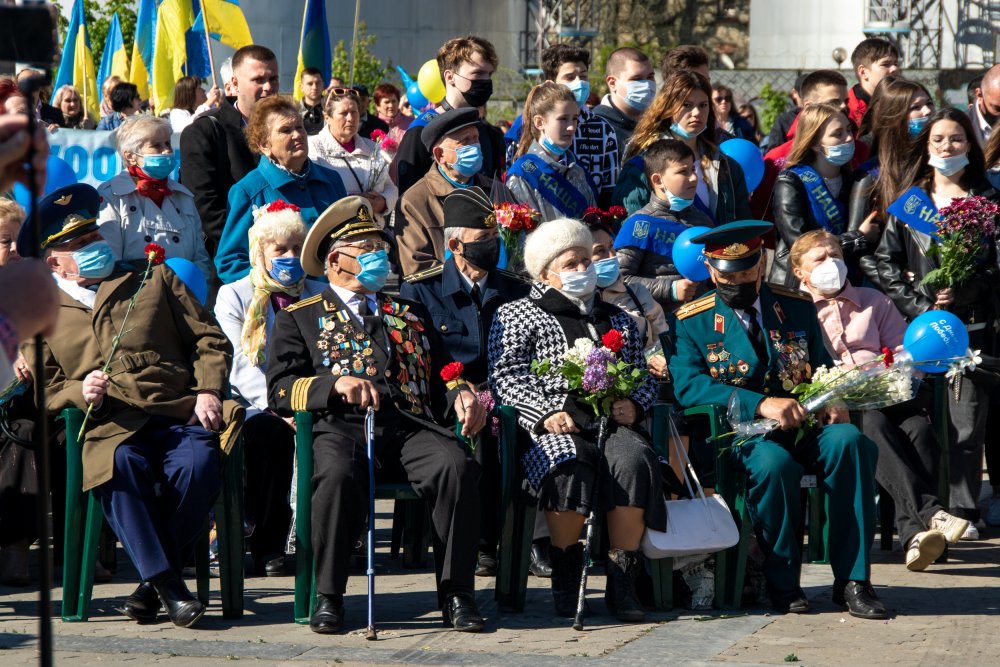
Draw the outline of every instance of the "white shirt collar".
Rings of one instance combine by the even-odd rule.
[[[739,319],[744,329],[748,329],[750,321],[749,315],[746,310],[734,309],[734,312]],[[763,329],[762,315],[760,298],[758,297],[753,306],[756,311],[758,323]]]
[[[988,139],[992,130],[991,126],[984,118],[980,109],[978,99],[974,103],[977,120],[981,131],[984,137]]]
[[[471,293],[473,282],[470,278],[461,271],[458,271],[458,273],[469,292]],[[479,287],[481,294],[485,294],[487,281],[489,273],[487,273],[479,280],[475,282]]]
[[[367,297],[369,310],[372,314],[376,311],[377,303],[374,294],[359,294],[345,288],[331,284],[330,286],[336,294],[347,306],[360,323],[361,319],[357,310],[362,299]]]
[[[52,275],[58,286],[61,290],[69,296],[89,309],[93,309],[96,299],[96,292],[86,288],[71,280],[65,279],[54,273]]]

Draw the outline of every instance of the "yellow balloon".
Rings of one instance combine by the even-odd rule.
[[[421,67],[418,73],[417,80],[420,91],[429,101],[435,104],[439,103],[445,96],[445,87],[439,69],[437,62],[434,58],[424,63]]]

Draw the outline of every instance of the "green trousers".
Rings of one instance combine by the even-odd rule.
[[[734,451],[737,462],[748,474],[748,503],[755,532],[765,556],[764,572],[770,585],[781,591],[794,591],[800,586],[802,505],[800,492],[801,478],[804,473],[817,475],[817,484],[828,496],[829,546],[831,566],[836,579],[862,581],[870,580],[870,551],[875,529],[875,473],[878,453],[877,446],[851,424],[836,424],[810,430],[798,443],[794,443],[794,432],[776,432],[743,445]]]

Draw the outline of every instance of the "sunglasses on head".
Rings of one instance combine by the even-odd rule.
[[[360,98],[360,94],[352,88],[335,87],[335,88],[330,89],[329,94],[336,96],[349,96],[355,98]]]

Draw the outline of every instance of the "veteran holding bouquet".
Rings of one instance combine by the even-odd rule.
[[[607,558],[608,580],[605,598],[610,611],[624,622],[640,622],[645,614],[636,597],[635,580],[643,565],[639,542],[646,527],[665,531],[666,515],[659,465],[653,450],[634,427],[653,403],[656,383],[644,372],[643,341],[631,317],[617,307],[603,302],[596,293],[597,275],[591,260],[593,240],[589,229],[578,221],[562,218],[545,223],[526,237],[524,264],[535,282],[529,296],[500,307],[492,326],[489,343],[490,385],[499,402],[516,407],[520,424],[530,433],[532,445],[522,458],[526,476],[545,516],[551,536],[552,590],[557,615],[574,617],[582,570],[583,546],[578,540],[597,485],[598,511],[606,513],[611,546]],[[596,415],[608,416],[612,425],[602,458],[596,447]]]
[[[805,471],[818,476],[818,484],[827,492],[831,540],[830,562],[835,576],[833,601],[861,618],[886,618],[886,609],[871,588],[869,551],[874,535],[876,445],[847,422],[847,411],[825,408],[816,414],[818,424],[810,425],[807,411],[791,392],[797,385],[808,382],[817,365],[832,365],[812,301],[806,294],[762,282],[766,266],[761,239],[772,227],[771,222],[741,221],[722,225],[691,240],[705,245],[704,252],[716,290],[677,310],[676,338],[668,362],[678,403],[685,408],[704,404],[727,405],[735,392],[742,414],[735,418],[745,423],[760,418],[774,420],[781,429],[747,439],[730,449],[734,464],[748,476],[747,495],[754,529],[765,555],[764,570],[775,611],[805,614],[810,606],[800,586],[801,550],[798,532],[801,524],[800,481]]]

